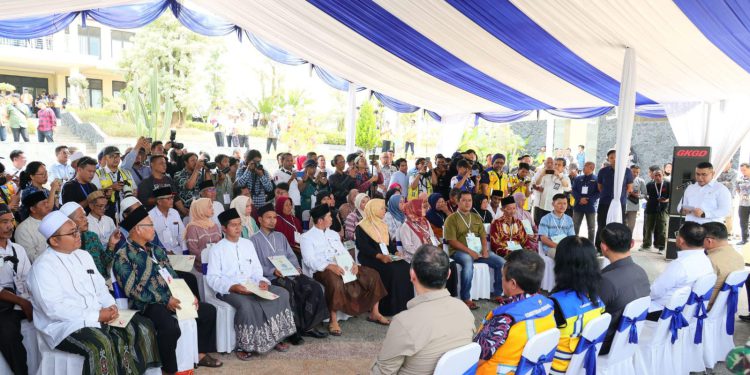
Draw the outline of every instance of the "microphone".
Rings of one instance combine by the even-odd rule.
[[[94,273],[94,270],[92,269],[88,269],[86,272],[91,275],[95,274]]]
[[[675,188],[677,189],[675,190],[681,190],[685,189],[694,183],[694,181],[690,180],[688,180],[684,182]]]

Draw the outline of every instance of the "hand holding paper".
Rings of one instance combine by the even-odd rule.
[[[111,327],[125,328],[129,323],[131,319],[132,319],[136,312],[135,310],[126,309],[126,310],[119,310],[119,316],[108,323]]]
[[[173,270],[178,271],[185,272],[189,272],[193,269],[195,257],[195,255],[168,255],[168,258]]]
[[[189,302],[195,301],[195,297],[183,279],[173,279],[168,285],[171,293],[174,299],[178,300],[177,305],[175,310],[178,320],[194,319],[198,317],[196,306]]]
[[[257,295],[259,297],[270,300],[276,300],[279,296],[273,293],[266,290],[261,289],[259,286],[252,282],[248,282],[242,283],[244,287],[253,294]]]

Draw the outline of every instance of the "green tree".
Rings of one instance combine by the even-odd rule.
[[[184,124],[189,112],[196,104],[196,93],[205,93],[202,87],[198,87],[199,80],[196,75],[201,69],[196,62],[201,54],[207,53],[207,38],[199,35],[185,28],[171,15],[164,15],[144,28],[133,37],[131,46],[125,50],[120,61],[120,66],[125,72],[125,76],[128,86],[143,94],[149,93],[151,71],[154,66],[158,69],[158,86],[160,98],[163,103],[171,99],[174,103],[174,111],[173,122]]]
[[[356,129],[355,144],[363,149],[363,150],[368,151],[376,147],[381,141],[379,132],[376,126],[376,121],[372,105],[369,101],[365,101],[360,107],[359,116],[356,125]]]

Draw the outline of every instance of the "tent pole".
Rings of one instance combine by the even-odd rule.
[[[350,82],[348,88],[347,104],[345,117],[346,147],[346,152],[351,153],[355,151],[355,141],[356,127],[355,123],[356,117],[356,85]]]

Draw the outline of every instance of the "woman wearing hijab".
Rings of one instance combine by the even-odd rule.
[[[355,231],[358,224],[364,217],[364,212],[366,204],[369,202],[370,198],[364,193],[358,193],[354,201],[356,209],[349,214],[346,219],[345,224],[345,234],[344,239],[347,241],[355,241]]]
[[[242,225],[242,229],[241,238],[250,239],[253,235],[259,231],[259,229],[255,220],[252,216],[253,205],[252,200],[248,196],[240,195],[233,199],[230,204],[230,209],[235,208],[240,216]]]
[[[439,238],[443,238],[443,227],[446,219],[451,213],[447,206],[447,203],[440,193],[434,193],[429,196],[428,201],[430,207],[426,214],[426,218],[430,224],[435,235]]]
[[[404,203],[401,194],[395,194],[390,197],[387,204],[387,212],[385,215],[384,220],[387,226],[389,234],[395,241],[400,240],[398,233],[399,229],[404,222],[406,217],[403,211]]]
[[[381,199],[372,199],[365,207],[364,219],[360,222],[356,229],[356,246],[359,251],[358,258],[361,265],[377,270],[388,294],[380,300],[379,309],[383,315],[392,316],[406,309],[406,303],[414,297],[414,290],[410,282],[409,263],[402,260],[394,260],[393,256],[396,251],[395,240],[389,235],[388,228],[383,219],[385,215],[385,202]],[[390,323],[387,319],[376,319],[377,323],[386,325]]]
[[[283,234],[299,259],[301,257],[299,241],[302,231],[301,221],[294,216],[294,208],[291,200],[288,196],[276,197],[274,209],[277,214],[278,221],[277,219],[275,230]]]
[[[473,194],[473,211],[477,213],[481,217],[484,224],[488,224],[492,223],[493,217],[492,213],[487,210],[489,203],[487,196],[483,194]]]
[[[357,207],[355,203],[355,198],[358,196],[359,192],[357,189],[351,189],[348,194],[346,203],[342,205],[338,208],[339,214],[342,222],[346,222],[347,217],[348,218],[349,214],[356,210]]]
[[[521,221],[525,225],[523,226],[531,227],[534,233],[527,233],[529,244],[530,249],[537,249],[538,245],[538,227],[536,226],[532,216],[530,212],[523,209],[525,202],[527,198],[523,192],[518,192],[513,194],[513,197],[516,203],[517,207],[515,211],[515,217]]]
[[[202,251],[211,245],[219,242],[222,238],[221,230],[217,224],[212,220],[214,214],[212,201],[208,198],[200,198],[192,202],[190,209],[191,222],[186,226],[185,235],[186,244],[190,254],[195,255],[194,267],[196,271],[202,272],[202,266],[201,255]]]

